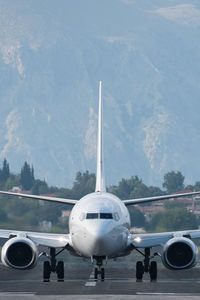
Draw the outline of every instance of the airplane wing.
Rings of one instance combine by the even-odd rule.
[[[0,191],[0,194],[10,195],[13,196],[25,198],[28,198],[40,200],[53,202],[69,204],[70,205],[74,205],[76,204],[78,200],[69,199],[61,198],[52,197],[46,196],[35,195],[19,193],[10,192],[4,191]]]
[[[70,246],[72,245],[71,240],[71,238],[69,234],[59,234],[47,233],[22,231],[12,230],[8,230],[0,229],[0,238],[7,239],[8,239],[12,237],[21,237],[28,238],[34,242],[37,245],[56,248],[62,248],[68,245]]]
[[[130,234],[128,240],[128,246],[132,246],[134,248],[149,248],[163,245],[169,240],[175,237],[185,237],[191,239],[196,239],[200,238],[200,230],[189,230],[187,231],[165,232],[161,233],[156,233],[136,234]]]
[[[157,201],[163,200],[167,200],[169,199],[182,197],[196,195],[200,194],[200,191],[198,191],[196,192],[183,193],[177,194],[166,195],[160,196],[150,197],[134,199],[126,200],[122,200],[125,205],[127,206],[132,205],[145,203]]]

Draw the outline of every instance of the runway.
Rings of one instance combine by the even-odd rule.
[[[172,299],[197,299],[200,295],[200,267],[196,267],[190,270],[178,271],[174,271],[168,270],[163,267],[159,268],[159,274],[157,282],[150,282],[148,276],[145,274],[143,282],[136,282],[135,275],[135,262],[111,262],[106,267],[106,274],[104,282],[94,280],[93,269],[91,265],[87,263],[79,263],[66,263],[65,268],[65,282],[57,282],[55,274],[52,275],[51,282],[45,283],[42,280],[42,263],[38,264],[34,269],[22,271],[9,269],[0,264],[0,299],[44,299],[75,299],[79,300],[86,299],[137,299],[141,300],[146,299]]]

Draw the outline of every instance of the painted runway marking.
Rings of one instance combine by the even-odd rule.
[[[85,284],[85,286],[89,287],[94,286],[96,286],[96,281],[94,281],[94,271],[92,271],[89,277],[89,282],[88,280]]]
[[[154,292],[136,292],[137,295],[175,295],[178,293],[168,293]]]
[[[35,293],[20,292],[0,292],[0,296],[21,296],[19,297],[25,296],[23,297],[31,296],[35,296]]]
[[[85,286],[89,287],[94,286],[96,286],[96,282],[92,281],[88,282],[86,282]]]

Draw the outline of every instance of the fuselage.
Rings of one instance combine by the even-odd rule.
[[[87,195],[80,199],[76,205],[73,208],[70,215],[69,228],[73,247],[78,255],[85,257],[104,256],[110,258],[127,254],[126,253],[130,224],[130,216],[126,207],[119,198],[109,193],[96,192]]]

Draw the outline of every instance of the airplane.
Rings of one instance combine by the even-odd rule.
[[[0,237],[7,240],[2,247],[1,256],[1,260],[4,265],[16,269],[22,270],[34,268],[42,254],[47,258],[43,263],[43,281],[46,282],[50,281],[51,273],[56,273],[58,281],[64,281],[64,265],[63,261],[57,261],[57,256],[66,249],[70,254],[89,259],[94,266],[94,279],[104,281],[105,275],[105,270],[104,265],[107,260],[129,255],[134,250],[141,254],[142,259],[136,262],[136,277],[137,281],[141,281],[145,272],[149,274],[151,282],[157,280],[157,263],[154,258],[159,255],[165,267],[175,270],[179,270],[191,268],[198,262],[198,249],[193,240],[200,238],[200,230],[192,230],[172,232],[135,234],[130,233],[130,216],[127,207],[133,205],[200,194],[200,192],[191,192],[136,199],[121,200],[114,195],[106,191],[104,172],[103,137],[102,85],[100,80],[99,87],[98,139],[97,148],[97,161],[96,184],[95,191],[85,196],[79,200],[68,199],[4,191],[0,191],[1,194],[60,203],[64,203],[73,206],[69,219],[69,233],[59,234],[0,229]],[[161,246],[162,250],[161,254],[157,253],[151,253],[153,247]],[[39,246],[46,247],[49,253],[45,252],[39,253]]]

